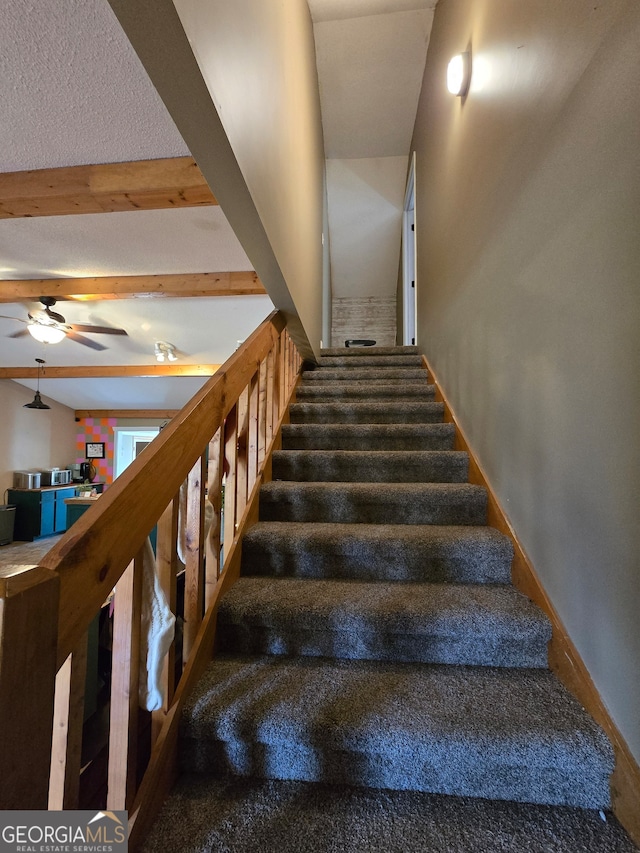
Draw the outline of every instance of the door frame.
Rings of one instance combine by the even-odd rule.
[[[416,318],[417,314],[417,265],[415,215],[415,187],[416,157],[415,150],[411,156],[403,209],[402,241],[403,297],[403,345],[417,344]]]

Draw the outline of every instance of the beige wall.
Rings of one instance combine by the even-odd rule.
[[[260,0],[208,0],[137,0],[109,0],[110,4],[273,301],[290,319],[293,338],[306,356],[318,351],[322,334],[323,291],[323,254],[322,249],[324,152],[312,24],[306,0],[289,0],[285,3],[265,3]]]
[[[636,757],[640,760],[640,561],[639,487],[640,453],[640,240],[637,235],[640,218],[640,5],[635,1],[531,0],[439,0],[414,137],[417,160],[418,342],[428,355],[502,503],[605,702]],[[471,90],[464,103],[445,92],[445,74],[449,57],[472,45],[474,72]]]
[[[76,428],[74,411],[42,395],[43,401],[52,406],[50,410],[30,410],[22,407],[33,400],[34,392],[10,380],[0,380],[0,470],[0,490],[3,502],[5,490],[13,486],[13,471],[45,467],[66,467],[75,457]]]

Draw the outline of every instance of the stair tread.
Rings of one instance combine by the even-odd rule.
[[[388,450],[421,450],[428,449],[453,450],[455,428],[452,423],[382,423],[378,424],[348,423],[331,424],[315,423],[295,423],[282,426],[283,449],[290,450],[332,449],[336,450],[361,449],[365,447]]]
[[[262,485],[260,492],[260,517],[265,520],[320,521],[339,523],[345,521],[349,522],[425,524],[486,524],[487,491],[481,486],[459,483],[397,483],[387,484],[373,483],[274,481]]]
[[[362,524],[343,523],[339,525],[314,522],[268,522],[260,521],[249,530],[243,539],[243,573],[280,574],[295,573],[303,577],[321,577],[330,576],[403,581],[431,578],[461,582],[509,582],[513,549],[510,539],[494,529],[487,526]]]
[[[358,347],[342,347],[324,348],[320,350],[320,356],[339,356],[359,358],[374,355],[420,355],[418,347],[414,345],[407,345],[405,346],[396,346],[386,347],[380,346]]]
[[[547,645],[551,637],[550,622],[528,599],[508,585],[458,585],[431,583],[398,583],[336,580],[283,579],[243,577],[223,597],[218,614],[219,638],[222,649],[236,653],[279,654],[298,654],[340,658],[502,666],[547,667]]]
[[[426,369],[422,367],[415,368],[407,367],[358,367],[340,368],[320,367],[314,370],[303,371],[301,375],[302,382],[352,381],[358,380],[371,381],[399,379],[408,380],[427,380],[428,374]]]
[[[377,355],[369,353],[356,356],[342,354],[333,356],[329,356],[321,355],[319,361],[320,367],[345,367],[345,368],[369,366],[373,367],[384,366],[408,366],[417,367],[423,365],[422,356],[413,354],[393,354],[389,355],[381,354]]]
[[[443,402],[427,401],[350,401],[333,400],[329,402],[306,401],[292,404],[289,409],[292,424],[304,420],[306,424],[321,423],[337,425],[341,423],[362,424],[375,424],[394,423],[407,425],[412,424],[441,422],[444,414]]]
[[[273,480],[323,481],[416,482],[438,481],[443,482],[466,482],[468,475],[468,455],[465,451],[441,450],[360,450],[323,449],[297,450],[286,449],[273,452]]]
[[[220,657],[213,662],[187,702],[183,716],[183,734],[188,738],[296,747],[322,754],[326,752],[378,755],[414,780],[422,772],[435,774],[441,787],[458,784],[461,778],[471,790],[478,788],[499,797],[506,777],[517,767],[520,778],[531,779],[555,773],[576,789],[575,799],[598,808],[609,801],[607,777],[613,768],[613,751],[605,735],[555,677],[547,670],[401,664],[267,656]],[[527,795],[537,796],[535,787]],[[568,797],[567,790],[557,796]]]
[[[426,634],[440,630],[449,631],[452,620],[465,619],[469,630],[480,633],[507,621],[514,629],[528,634],[542,630],[547,640],[551,637],[550,623],[545,615],[522,594],[509,585],[484,585],[412,583],[403,584],[341,580],[278,579],[242,576],[221,601],[219,619],[235,622],[248,619],[264,625],[277,625],[283,618],[292,619],[296,624],[336,630],[358,630],[357,616],[379,619],[386,630]]]
[[[286,780],[238,779],[218,779],[189,774],[178,781],[144,844],[144,853],[166,853],[170,851],[216,851],[266,853],[339,853],[526,853],[637,853],[637,849],[611,813],[605,823],[595,810],[474,799],[406,791],[388,791]]]

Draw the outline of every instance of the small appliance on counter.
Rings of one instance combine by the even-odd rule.
[[[49,486],[66,485],[71,483],[71,469],[49,468],[51,469],[43,469],[41,476],[41,486]]]
[[[14,489],[37,489],[41,487],[41,472],[31,471],[16,471],[14,474]]]
[[[81,481],[86,483],[94,480],[97,475],[96,467],[91,462],[86,462],[84,463],[80,463],[80,473]]]
[[[80,483],[84,482],[81,472],[81,463],[73,463],[68,466],[71,472],[71,479],[73,483]]]

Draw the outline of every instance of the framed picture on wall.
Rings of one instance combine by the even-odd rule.
[[[86,459],[105,459],[105,442],[86,442]]]

